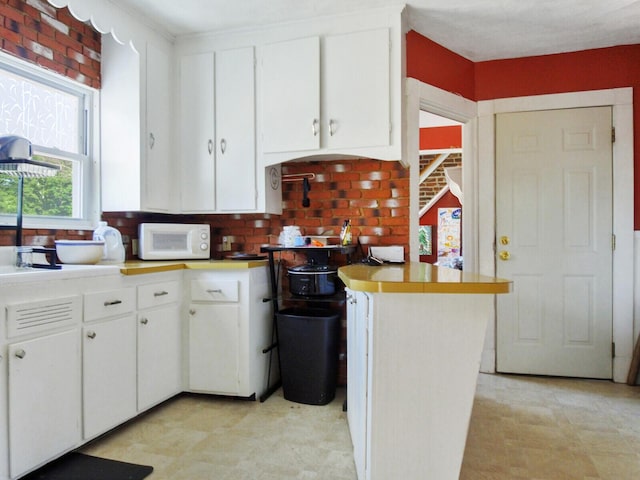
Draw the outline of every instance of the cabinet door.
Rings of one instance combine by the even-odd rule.
[[[81,405],[80,378],[80,339],[78,330],[74,329],[60,333],[48,335],[28,341],[11,344],[8,349],[9,369],[9,428],[10,474],[13,478],[34,467],[77,445],[80,439]]]
[[[238,304],[225,304],[223,305],[191,305],[190,310],[189,333],[189,386],[191,390],[225,394],[239,394],[239,363],[240,343],[239,332],[240,311]]]
[[[256,210],[255,120],[255,80],[254,51],[253,47],[218,52],[215,59],[216,137],[216,202],[218,211]]]
[[[137,380],[136,363],[136,332],[135,315],[131,314],[125,317],[83,327],[83,388],[84,438],[89,439],[112,428],[130,418],[136,414],[136,384]]]
[[[203,53],[182,57],[180,64],[180,144],[179,158],[181,163],[181,189],[180,194],[181,212],[213,212],[215,208],[214,135],[214,111],[215,106],[214,93],[214,53]],[[239,176],[230,177],[235,181]]]
[[[148,44],[146,50],[146,138],[143,144],[146,154],[143,182],[145,186],[143,203],[148,209],[166,211],[170,209],[171,200],[170,189],[172,183],[171,164],[171,96],[172,92],[170,78],[171,74],[170,59],[169,55],[158,47]],[[127,175],[125,170],[121,175]]]
[[[320,37],[309,37],[265,46],[262,50],[262,132],[263,152],[268,153],[318,149],[320,145]]]
[[[390,49],[389,30],[385,28],[346,34],[329,36],[323,39],[322,87],[323,116],[321,129],[323,133],[323,145],[330,149],[387,146],[390,142],[390,86],[389,69]]]
[[[366,421],[367,411],[368,348],[368,298],[364,293],[347,290],[347,351],[348,359],[347,363],[348,401],[347,417],[354,450],[354,459],[359,480],[365,478],[367,425]]]
[[[172,396],[181,390],[181,331],[179,317],[179,309],[177,305],[171,305],[138,313],[138,411],[143,410]]]

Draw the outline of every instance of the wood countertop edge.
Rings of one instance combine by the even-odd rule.
[[[120,271],[122,275],[134,275],[165,272],[180,270],[236,270],[260,267],[268,265],[267,260],[240,260],[221,260],[209,261],[205,260],[203,261],[194,261],[142,262],[128,262],[121,266]]]
[[[454,294],[504,294],[512,291],[512,281],[489,277],[483,277],[483,280],[476,281],[454,282],[406,281],[372,280],[368,278],[357,278],[357,276],[352,277],[342,269],[338,269],[338,276],[344,283],[346,287],[356,291],[362,291],[372,293],[420,293],[427,294],[431,293]],[[482,281],[485,279],[489,279],[489,281]]]

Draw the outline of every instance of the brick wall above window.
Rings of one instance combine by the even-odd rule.
[[[100,83],[101,35],[90,25],[79,21],[72,16],[67,8],[56,9],[45,0],[0,0],[0,16],[1,48],[5,52],[99,90]]]

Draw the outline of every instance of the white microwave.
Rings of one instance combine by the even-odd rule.
[[[210,259],[211,243],[210,226],[206,224],[183,224],[161,223],[140,223],[138,230],[139,235],[138,258],[145,260],[170,260],[193,259]]]

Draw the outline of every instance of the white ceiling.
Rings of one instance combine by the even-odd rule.
[[[640,43],[640,0],[406,0],[410,28],[474,62],[495,59],[556,53],[611,46]],[[164,26],[169,33],[177,35],[217,31],[306,19],[319,15],[333,15],[399,4],[401,0],[153,0],[109,0],[114,3],[141,12],[147,17]]]

